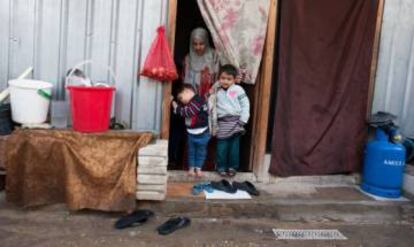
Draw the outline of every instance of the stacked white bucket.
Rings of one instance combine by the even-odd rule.
[[[53,85],[52,83],[36,80],[28,79],[23,79],[33,72],[33,67],[28,67],[17,79],[8,81],[9,87],[0,92],[0,104],[10,96],[12,116],[13,121],[25,125],[38,125],[44,123],[47,119],[47,118]]]
[[[150,144],[140,149],[138,155],[137,184],[137,189],[136,196],[137,200],[155,200],[157,201],[165,199],[167,191],[167,187],[168,175],[167,169],[168,159],[168,140],[157,140],[155,144]]]

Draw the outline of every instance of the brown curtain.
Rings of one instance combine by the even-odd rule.
[[[357,171],[360,165],[364,141],[366,135],[365,120],[372,51],[378,2],[377,0],[342,0],[338,1],[326,0],[281,0],[280,46],[278,86],[270,173],[281,176],[330,174]]]

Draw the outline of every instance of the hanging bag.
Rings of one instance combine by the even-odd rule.
[[[142,70],[140,74],[155,80],[164,81],[172,81],[178,78],[176,67],[170,51],[168,43],[165,37],[165,30],[164,26],[160,26],[157,30],[157,36],[153,42],[150,48],[149,52],[147,56]]]

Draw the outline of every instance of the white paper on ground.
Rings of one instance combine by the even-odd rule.
[[[232,194],[217,190],[214,190],[212,193],[204,192],[205,195],[207,200],[218,200],[216,199],[223,200],[229,200],[252,199],[252,197],[245,191],[239,190],[238,189],[236,193]]]
[[[389,198],[377,196],[366,192],[359,187],[358,186],[358,190],[362,193],[374,199],[374,200],[381,201],[399,201],[403,202],[410,201],[410,200],[404,197],[394,198]]]

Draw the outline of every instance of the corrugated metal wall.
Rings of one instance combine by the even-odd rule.
[[[399,116],[399,123],[404,134],[414,137],[414,40],[414,0],[386,0],[385,5],[382,28],[380,43],[380,51],[375,86],[375,91],[373,107],[373,112],[383,110],[394,113]]]
[[[56,85],[54,95],[62,97],[63,93],[63,77],[68,69],[83,60],[91,59],[96,62],[91,66],[85,68],[94,81],[107,81],[109,76],[104,66],[110,66],[117,74],[115,113],[117,119],[127,122],[136,130],[146,130],[159,131],[161,119],[161,109],[162,89],[160,83],[136,76],[138,68],[144,61],[146,54],[155,35],[157,26],[166,22],[168,1],[162,0],[0,0],[0,89],[6,88],[7,80],[18,76],[26,67],[34,66],[33,78],[52,82]]]

